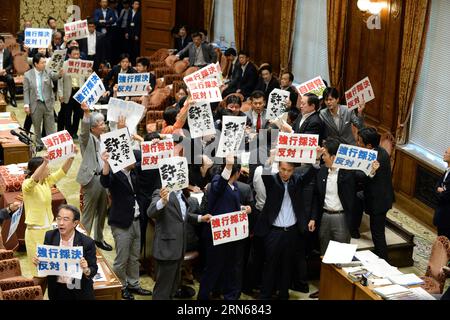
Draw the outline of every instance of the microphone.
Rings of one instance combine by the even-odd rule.
[[[23,134],[21,133],[19,133],[13,130],[12,130],[9,132],[13,135],[18,137],[21,142],[26,144],[29,145],[32,143],[32,140]]]

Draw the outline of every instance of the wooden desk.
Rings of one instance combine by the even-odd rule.
[[[16,163],[28,162],[31,156],[31,152],[29,146],[21,142],[14,136],[10,133],[10,130],[2,130],[0,133],[1,142],[0,143],[3,153],[3,165],[11,164]],[[11,117],[8,119],[0,119],[0,124],[4,125],[7,124],[18,123],[17,119],[13,113],[11,113]]]
[[[348,278],[342,269],[337,268],[335,265],[322,263],[321,266],[320,278],[319,293],[319,300],[354,300],[355,294],[355,282]]]
[[[24,208],[24,211],[20,220],[17,230],[13,235],[7,243],[6,240],[9,232],[10,220],[5,220],[2,227],[1,234],[5,248],[9,250],[17,250],[19,247],[19,245],[25,245],[25,231],[26,227],[25,222],[25,212],[26,208]],[[22,201],[22,192],[5,192],[2,196],[0,203],[2,208],[6,207],[10,203],[17,201]],[[52,191],[52,208],[53,214],[56,218],[57,208],[62,204],[66,203],[66,200],[63,195],[58,189],[54,188]]]
[[[107,261],[103,256],[97,248],[97,263],[99,266],[101,265],[107,279],[107,281],[94,281],[94,292],[96,300],[121,300],[121,291],[122,285],[118,278],[113,271],[111,267]]]
[[[355,291],[354,300],[383,300],[382,297],[381,297],[373,292],[370,287],[364,286],[360,284],[362,283],[356,282],[355,285]]]

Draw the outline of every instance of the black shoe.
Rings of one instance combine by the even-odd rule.
[[[135,288],[128,287],[127,290],[132,293],[134,293],[138,295],[148,296],[152,295],[152,291],[141,288],[143,287]]]
[[[122,289],[122,299],[129,300],[134,300],[134,296],[126,289]]]
[[[15,98],[11,98],[10,104],[14,107],[17,108],[17,103]]]
[[[318,290],[314,292],[309,295],[309,298],[314,299],[318,299],[319,297],[319,292]]]
[[[192,288],[191,287],[182,285],[176,292],[174,296],[174,298],[181,299],[185,299],[192,298],[195,294],[195,290]]]
[[[112,246],[108,244],[104,241],[100,242],[99,241],[95,241],[96,246],[101,249],[107,251],[112,251]]]
[[[305,293],[309,293],[309,285],[306,283],[297,283],[299,284],[294,284],[291,286],[291,290],[300,292]]]
[[[351,234],[351,238],[356,239],[360,239],[361,235],[360,237],[360,234],[358,230],[354,231],[352,231]]]

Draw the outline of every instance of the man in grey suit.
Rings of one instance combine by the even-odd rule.
[[[79,139],[82,156],[82,161],[77,176],[77,182],[82,186],[83,204],[83,210],[81,218],[81,222],[89,235],[95,221],[94,239],[97,247],[107,251],[111,251],[112,247],[104,241],[103,232],[107,210],[107,193],[100,183],[100,178],[103,166],[100,151],[100,135],[105,132],[106,126],[104,122],[104,116],[100,113],[91,114],[87,105],[83,103],[81,106],[84,112],[83,119],[81,125],[80,139]]]
[[[151,204],[147,211],[149,218],[155,219],[155,233],[153,245],[153,256],[156,260],[157,265],[156,272],[156,283],[153,292],[153,300],[168,300],[173,298],[180,284],[181,274],[181,266],[183,262],[187,240],[186,223],[210,222],[211,217],[210,213],[202,216],[191,213],[191,208],[186,198],[181,190],[171,192],[166,188],[154,191]]]
[[[198,33],[193,33],[192,38],[193,42],[190,43],[182,50],[176,55],[178,59],[182,59],[186,57],[189,57],[190,66],[195,66],[201,68],[209,64],[217,62],[217,55],[212,46],[208,43],[204,42],[202,44],[202,36]]]
[[[358,129],[362,129],[364,125],[363,111],[365,107],[365,103],[361,103],[357,109],[357,113],[349,110],[347,106],[339,105],[339,94],[336,88],[328,87],[323,93],[323,98],[327,107],[327,108],[321,110],[320,117],[324,123],[324,138],[331,137],[338,139],[341,143],[353,145],[356,145],[356,140],[352,131],[352,124],[356,126]]]
[[[24,100],[24,109],[27,114],[31,114],[33,126],[35,127],[37,150],[39,151],[43,149],[43,144],[41,138],[41,127],[43,121],[47,136],[55,132],[54,110],[55,98],[53,91],[53,81],[57,80],[63,75],[64,71],[61,69],[59,74],[53,72],[49,73],[46,69],[46,59],[42,54],[38,53],[33,58],[33,68],[26,72],[24,76],[23,90]]]

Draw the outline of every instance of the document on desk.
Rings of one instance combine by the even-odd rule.
[[[408,273],[410,274],[404,274],[389,276],[388,278],[395,284],[406,286],[410,286],[415,285],[422,284],[424,281],[414,274],[412,273]]]
[[[370,250],[363,250],[361,251],[357,251],[355,254],[355,258],[356,258],[364,264],[365,264],[376,261],[380,258]]]
[[[418,300],[437,300],[437,299],[427,292],[427,291],[420,287],[416,287],[408,289],[413,292],[415,296]]]
[[[404,274],[402,272],[398,270],[398,268],[392,266],[383,259],[378,259],[378,260],[367,263],[363,265],[369,270],[369,271],[373,273],[374,276],[381,278],[385,278],[391,276]]]
[[[393,284],[395,285],[390,285],[376,288],[372,289],[372,291],[384,298],[389,299],[399,295],[405,294],[409,292],[409,289],[399,285]]]
[[[323,258],[322,262],[326,264],[335,264],[340,263],[342,264],[351,262],[355,254],[357,248],[357,244],[351,244],[343,243],[332,241],[330,241]]]

